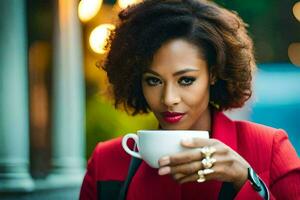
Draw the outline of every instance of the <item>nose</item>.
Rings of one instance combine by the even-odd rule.
[[[177,93],[179,93],[176,88],[177,87],[172,86],[170,83],[169,85],[165,85],[161,99],[161,102],[167,106],[167,107],[171,107],[180,103],[181,99],[179,94]]]

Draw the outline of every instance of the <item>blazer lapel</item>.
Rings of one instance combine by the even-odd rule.
[[[230,147],[235,151],[237,151],[237,135],[235,123],[226,116],[221,112],[217,112],[216,110],[213,114],[213,119],[212,134],[212,138],[218,139],[219,140],[225,144]]]

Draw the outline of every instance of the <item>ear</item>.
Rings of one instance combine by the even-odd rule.
[[[216,75],[213,71],[214,70],[210,70],[209,77],[210,85],[214,85],[215,84],[217,80]]]

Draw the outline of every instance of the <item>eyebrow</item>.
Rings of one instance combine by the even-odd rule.
[[[186,68],[188,69],[185,69],[178,71],[174,73],[173,72],[173,76],[176,76],[184,74],[188,72],[199,71],[199,69],[190,68]],[[158,73],[150,69],[147,69],[145,73],[151,73],[155,75],[160,76]]]

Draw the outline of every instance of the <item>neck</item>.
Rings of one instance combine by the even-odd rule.
[[[209,108],[204,111],[204,112],[200,117],[196,123],[190,128],[193,130],[204,130],[211,131],[212,127],[211,128],[212,122],[212,112]]]

